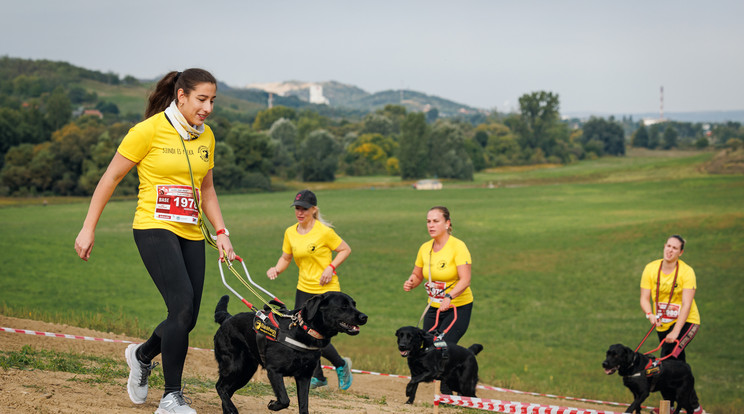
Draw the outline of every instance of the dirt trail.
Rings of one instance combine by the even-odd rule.
[[[146,404],[132,405],[126,393],[126,377],[119,378],[115,384],[85,382],[85,375],[51,371],[10,370],[0,370],[0,413],[151,413],[156,410],[162,390],[152,389]],[[347,392],[335,388],[334,376],[330,376],[330,396],[310,395],[310,412],[319,414],[360,413],[419,413],[432,412],[433,385],[427,383],[420,387],[415,405],[404,405],[406,379],[355,373],[353,385]],[[0,331],[0,351],[19,351],[25,344],[37,349],[80,353],[122,360],[127,344],[59,338],[4,332]],[[140,339],[69,326],[9,317],[0,315],[0,327],[141,342]],[[576,407],[585,409],[623,411],[616,407],[497,392],[479,389],[478,397],[507,401]],[[213,381],[217,379],[217,366],[211,350],[189,350],[184,374],[185,378],[193,378]],[[192,407],[200,413],[221,413],[220,399],[214,390],[206,392],[192,392],[187,388],[186,393],[193,401]],[[272,413],[265,406],[272,397],[264,395],[256,397],[237,395],[233,399],[241,413]],[[440,405],[440,413],[454,413],[462,411],[456,407]],[[296,399],[292,397],[291,406],[282,413],[297,413]],[[257,380],[267,382],[263,375]],[[362,370],[369,367],[354,367]]]

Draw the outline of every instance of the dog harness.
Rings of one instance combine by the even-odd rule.
[[[326,338],[323,335],[310,327],[305,323],[299,311],[291,316],[285,316],[292,320],[287,329],[281,329],[280,325],[276,319],[273,313],[263,310],[258,310],[255,315],[253,328],[256,333],[256,339],[261,360],[265,365],[265,352],[267,341],[273,341],[293,349],[303,351],[318,351],[326,345],[320,342]],[[299,327],[314,339],[313,342],[318,342],[317,346],[313,346],[307,345],[294,338],[293,331],[295,327]]]
[[[444,340],[438,339],[436,337],[431,346],[426,347],[422,350],[426,354],[432,352],[438,352],[440,356],[439,364],[437,368],[436,377],[440,377],[444,372],[446,363],[449,357],[449,352],[447,344]],[[422,348],[424,347],[422,343]]]
[[[658,359],[654,357],[649,357],[649,360],[644,369],[640,371],[628,376],[629,377],[639,377],[644,374],[647,378],[651,378],[650,390],[655,392],[657,383],[663,371],[663,367],[662,365],[663,359]],[[634,355],[634,360],[636,358]]]

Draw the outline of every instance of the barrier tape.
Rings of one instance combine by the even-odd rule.
[[[481,398],[446,395],[441,395],[435,394],[434,399],[434,405],[447,404],[508,414],[611,414],[621,414],[612,411],[583,409],[568,407],[563,407],[526,403],[486,399]]]
[[[88,341],[113,343],[136,344],[140,342],[124,340],[101,338],[77,335],[65,334],[30,330],[18,329],[4,327],[0,327],[0,331],[8,333],[19,333],[31,335],[60,338],[84,340]],[[213,351],[214,350],[192,347],[188,349]]]
[[[98,342],[118,343],[129,344],[138,343],[133,341],[92,337],[86,336],[37,331],[4,327],[0,327],[0,331],[8,333],[17,333],[40,336],[61,338],[82,340]],[[591,403],[620,406],[630,406],[628,404],[589,399],[578,398],[531,392],[519,391],[484,385],[477,385],[477,388],[501,392],[511,393],[552,398]],[[381,376],[393,378],[398,378],[411,380],[410,376],[382,373],[371,371],[352,369],[353,373]],[[208,349],[193,347],[189,347],[189,349],[198,350],[203,350],[213,352],[213,349]],[[322,365],[322,368],[329,370],[335,370],[335,367]],[[641,408],[652,408],[644,406]],[[468,398],[466,397],[455,397],[458,398]]]

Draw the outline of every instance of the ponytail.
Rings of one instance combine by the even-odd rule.
[[[158,113],[163,111],[169,106],[171,102],[177,98],[178,89],[182,89],[187,96],[194,90],[196,86],[202,83],[210,83],[216,86],[217,82],[213,75],[205,70],[196,68],[188,69],[183,72],[172,71],[165,75],[157,84],[154,90],[148,98],[148,104],[145,113],[145,118],[148,118]]]

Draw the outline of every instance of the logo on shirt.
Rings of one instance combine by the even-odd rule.
[[[440,260],[436,265],[438,269],[442,270],[445,269],[446,265],[446,261],[442,260]]]
[[[198,148],[198,153],[203,162],[208,162],[209,158],[209,148],[203,145]]]
[[[307,245],[307,252],[311,254],[315,252],[317,250],[317,246],[315,243],[311,243]]]

